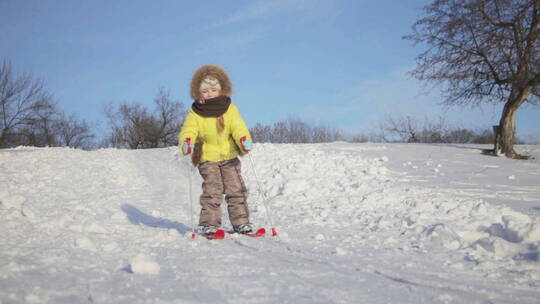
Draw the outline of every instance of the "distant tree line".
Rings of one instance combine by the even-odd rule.
[[[106,147],[133,149],[158,148],[178,145],[178,136],[186,110],[181,102],[173,100],[165,89],[160,89],[153,102],[154,108],[150,109],[138,103],[123,102],[117,105],[108,105],[104,111],[107,124],[105,134],[101,134],[99,143],[96,139],[95,127],[71,114],[61,111],[41,80],[29,74],[15,75],[9,62],[4,60],[0,68],[0,148],[16,147],[20,145],[41,147],[48,146],[63,146],[86,149]],[[347,136],[339,129],[323,125],[314,125],[293,117],[268,125],[258,123],[250,130],[255,142],[280,143],[319,143],[339,141],[360,142],[399,142],[422,143],[461,143],[490,144],[494,142],[492,129],[474,130],[450,126],[443,118],[426,118],[423,122],[411,116],[388,117],[379,124],[379,129],[368,135]]]
[[[354,136],[345,136],[341,130],[323,126],[314,126],[295,118],[290,118],[284,121],[277,122],[272,125],[265,125],[258,123],[250,130],[255,142],[278,143],[319,143],[339,141],[356,142],[396,142],[419,143],[451,143],[474,144],[492,144],[494,140],[494,135],[491,129],[472,130],[467,128],[453,127],[443,118],[439,117],[434,120],[427,118],[422,122],[418,119],[411,116],[389,117],[380,123],[378,129],[368,134],[358,134]],[[517,143],[522,144],[519,140]]]
[[[338,129],[325,126],[315,126],[304,122],[296,118],[290,118],[284,121],[277,122],[272,125],[265,125],[258,123],[250,130],[253,138],[255,142],[282,143],[318,143],[338,141],[343,139],[342,132]]]
[[[386,142],[430,143],[452,143],[475,144],[492,144],[494,141],[494,135],[491,129],[470,130],[470,129],[458,127],[452,127],[443,117],[439,117],[434,120],[426,118],[423,123],[411,116],[405,116],[401,117],[387,117],[386,120],[380,123],[378,137],[379,141]]]

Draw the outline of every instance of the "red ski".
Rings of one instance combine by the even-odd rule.
[[[222,229],[218,229],[214,234],[206,235],[202,235],[208,239],[224,239],[226,234],[224,230]]]
[[[265,228],[259,228],[256,232],[252,233],[248,233],[244,234],[243,235],[251,237],[264,237],[266,235],[266,231]]]
[[[264,228],[260,228],[255,231],[256,232],[246,233],[240,233],[233,231],[227,231],[226,234],[231,234],[243,236],[254,237],[265,237],[266,235],[266,229]]]
[[[200,234],[203,236],[208,239],[213,240],[218,240],[225,239],[226,234],[232,234],[232,233],[236,234],[236,232],[227,232],[223,229],[219,229],[213,234],[208,235]],[[238,234],[250,237],[265,237],[266,235],[266,229],[264,228],[259,228],[258,230],[252,233]],[[192,237],[194,239],[196,234],[193,234]]]

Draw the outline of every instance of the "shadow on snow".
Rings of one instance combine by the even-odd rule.
[[[162,218],[157,218],[153,216],[147,214],[143,212],[136,207],[132,205],[128,204],[123,204],[121,207],[122,211],[126,213],[130,222],[135,225],[144,225],[149,227],[160,228],[172,229],[176,229],[179,233],[184,234],[193,230],[189,227],[184,224],[180,222],[173,221]]]

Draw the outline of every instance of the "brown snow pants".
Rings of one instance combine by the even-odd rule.
[[[223,200],[224,193],[230,222],[234,226],[249,223],[249,214],[247,202],[247,190],[241,176],[241,164],[238,157],[230,160],[218,162],[205,162],[200,164],[198,168],[203,180],[202,188],[203,192],[200,198],[200,203],[202,207],[199,222],[200,227],[209,225],[219,227],[221,226],[222,210],[220,206]]]

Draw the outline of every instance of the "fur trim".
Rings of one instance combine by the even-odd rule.
[[[201,97],[199,90],[200,86],[202,82],[207,76],[211,76],[219,81],[221,86],[221,95],[230,97],[232,94],[232,84],[227,74],[223,68],[217,65],[204,65],[196,70],[192,78],[191,85],[191,97],[195,100],[199,100]]]
[[[193,152],[192,155],[192,162],[195,167],[196,167],[200,164],[202,157],[202,149],[203,141],[202,139],[198,139],[194,146]]]

